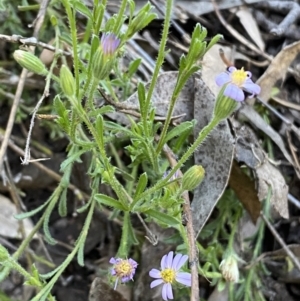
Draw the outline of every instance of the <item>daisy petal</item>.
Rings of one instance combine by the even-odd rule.
[[[173,251],[170,251],[167,256],[166,264],[166,268],[170,268],[172,267],[173,257]]]
[[[129,276],[125,276],[121,278],[121,281],[124,283],[130,281],[132,278]]]
[[[249,92],[253,94],[259,95],[257,94],[259,94],[261,90],[260,86],[254,83],[250,80],[245,80],[247,81],[243,84],[243,88],[244,88]]]
[[[182,272],[181,272],[176,275],[176,281],[186,286],[191,286],[191,275],[190,273]]]
[[[162,292],[162,296],[163,300],[167,301],[169,299],[167,298],[172,299],[173,299],[173,296],[172,287],[170,283],[167,283],[163,285]]]
[[[188,256],[187,255],[183,255],[180,259],[178,263],[177,264],[176,268],[174,269],[178,270],[183,266],[188,259]]]
[[[109,263],[114,264],[117,262],[116,259],[112,257],[109,262]]]
[[[182,254],[176,254],[176,255],[173,260],[172,265],[172,269],[177,270],[177,268],[176,268],[178,264],[178,263],[182,257]]]
[[[221,86],[231,81],[230,75],[226,72],[222,72],[222,73],[216,76],[215,81],[218,86]]]
[[[166,268],[167,256],[168,255],[164,255],[161,260],[161,269],[164,270]]]
[[[228,69],[228,70],[231,74],[233,71],[237,70],[237,68],[233,66],[230,66]]]
[[[159,270],[155,269],[151,269],[149,273],[149,276],[153,278],[161,278],[161,274]]]
[[[244,101],[245,97],[243,90],[237,86],[233,84],[229,83],[226,87],[224,91],[224,95],[229,97],[235,100],[236,101],[240,101],[238,102]]]
[[[152,281],[150,285],[150,288],[153,288],[163,283],[163,280],[162,279],[159,279]]]

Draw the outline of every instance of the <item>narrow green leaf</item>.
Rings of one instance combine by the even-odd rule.
[[[82,243],[80,243],[80,244],[77,255],[77,259],[78,263],[80,266],[84,266],[84,246],[85,246],[84,242]]]
[[[20,220],[28,218],[34,215],[39,212],[47,206],[51,200],[50,198],[48,201],[35,209],[32,210],[28,212],[18,214],[14,216],[16,219]]]
[[[93,18],[93,16],[90,10],[83,2],[79,1],[74,1],[74,6],[76,11],[77,11],[88,18],[88,19],[92,20]]]
[[[217,34],[217,35],[213,37],[206,48],[205,52],[206,52],[211,49],[211,47],[215,45],[219,40],[223,38],[223,35]]]
[[[142,60],[143,59],[139,58],[135,60],[130,63],[128,69],[128,77],[130,78],[134,75],[138,68]]]
[[[101,144],[101,147],[105,148],[104,147],[104,139],[103,141],[104,133],[104,126],[103,117],[100,115],[98,115],[96,119],[95,126],[96,131]]]
[[[182,54],[179,61],[179,73],[182,73],[184,69],[185,69],[187,64],[186,63],[186,56],[183,54]]]
[[[147,174],[146,172],[142,174],[139,179],[136,189],[134,197],[134,199],[138,197],[145,189],[148,183],[148,179]]]
[[[62,172],[66,172],[66,169],[72,164],[75,162],[82,162],[79,159],[82,154],[86,153],[86,149],[85,149],[78,151],[71,155],[65,160],[61,163],[60,170]]]
[[[125,127],[121,125],[114,122],[108,121],[106,121],[104,125],[106,129],[107,129],[114,132],[118,133],[123,132],[127,134],[128,136],[132,136],[134,135],[132,131]]]
[[[184,132],[177,138],[175,143],[172,147],[174,153],[179,153],[181,148],[182,148],[184,144],[188,141],[188,139],[191,134],[191,132],[189,131],[185,131],[187,132]],[[196,123],[196,120],[192,120],[192,127],[193,129]]]
[[[61,217],[65,217],[67,214],[67,196],[68,188],[65,188],[62,192],[60,198],[58,209],[59,214]]]
[[[80,236],[76,244],[79,244],[79,247],[77,255],[77,260],[79,265],[84,266],[84,249],[85,243],[88,233],[89,229],[93,216],[95,207],[95,203],[94,199],[92,199],[90,208],[84,223],[84,225],[80,234]]]
[[[90,53],[90,57],[91,59],[98,48],[100,43],[99,38],[97,35],[93,35],[92,37],[91,46]],[[90,64],[92,64],[92,60],[90,60]]]
[[[130,181],[134,181],[134,177],[133,179],[132,175],[125,171],[119,168],[115,168],[116,175],[117,174],[123,175],[121,176],[125,179],[123,180]]]
[[[132,0],[128,0],[128,2],[130,14],[129,15],[131,20],[133,16],[134,16],[135,8],[135,2]]]
[[[207,29],[205,27],[201,27],[200,31],[201,31],[200,35],[198,35],[198,39],[201,41],[203,41],[207,36]]]
[[[170,226],[176,226],[181,223],[180,222],[179,220],[171,216],[161,212],[155,211],[157,210],[150,209],[144,212],[144,213],[166,224]]]
[[[145,101],[146,97],[145,88],[143,83],[139,82],[138,85],[137,89],[138,93],[138,98],[141,110],[142,112],[143,110],[145,105]]]
[[[182,123],[171,130],[166,136],[164,143],[165,143],[177,136],[179,136],[184,133],[192,129],[194,123],[190,121]]]
[[[91,198],[86,204],[76,210],[78,213],[82,213],[88,209],[92,200]]]
[[[96,194],[95,197],[96,201],[100,202],[100,203],[105,205],[111,207],[124,211],[126,211],[129,209],[125,207],[124,206],[121,202],[114,199],[106,195],[102,194]]]
[[[64,114],[67,110],[65,106],[61,100],[59,96],[60,95],[56,95],[56,97],[54,99],[53,103],[54,109],[57,113],[60,116],[64,116]]]
[[[56,204],[61,193],[62,188],[59,186],[53,193],[51,197],[51,200],[45,212],[45,217],[43,223],[43,228],[45,236],[46,241],[50,244],[53,245],[57,243],[50,233],[49,226],[49,222],[51,214]]]
[[[60,265],[53,270],[45,274],[39,274],[40,278],[45,279],[45,280],[51,278],[61,269],[61,265]]]

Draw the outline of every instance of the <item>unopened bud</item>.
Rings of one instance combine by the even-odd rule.
[[[93,57],[93,65],[92,65],[94,77],[100,80],[104,79],[107,75],[108,76],[113,66],[115,58],[117,54],[117,50],[119,46],[120,42],[120,41],[114,34],[110,33],[103,33],[101,40],[100,46],[99,47],[96,51]]]
[[[74,95],[75,95],[75,81],[73,76],[71,72],[67,66],[63,65],[61,68],[60,73],[60,84],[61,88],[65,95],[70,97]]]
[[[224,85],[220,91],[217,97],[215,105],[213,114],[216,119],[220,121],[227,118],[236,110],[238,106],[238,102],[229,97],[228,97],[224,95],[224,91],[226,87],[226,85]]]
[[[224,259],[223,259],[220,265],[220,269],[223,277],[226,281],[234,282],[238,282],[239,278],[239,272],[237,260],[235,254],[230,254]]]
[[[182,180],[182,188],[185,190],[191,191],[195,189],[203,180],[205,175],[205,171],[203,167],[200,165],[196,165],[194,166],[193,166],[184,173]]]
[[[44,75],[48,74],[47,73],[47,70],[45,66],[39,58],[38,58],[33,54],[29,52],[21,50],[16,50],[13,55],[15,60],[24,68],[28,70],[37,74]]]

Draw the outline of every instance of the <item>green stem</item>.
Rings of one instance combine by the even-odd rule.
[[[170,179],[176,172],[189,158],[195,151],[206,138],[209,134],[217,125],[220,121],[220,119],[214,118],[213,118],[208,125],[203,128],[199,134],[197,138],[187,151],[181,158],[178,162],[172,169],[168,175],[168,176],[163,179],[147,190],[140,195],[137,201],[138,201],[153,193],[159,189],[165,186]]]
[[[86,93],[91,83],[93,77],[92,68],[92,63],[90,62],[88,66],[87,77],[87,79],[85,83],[82,91],[80,95],[80,99],[82,99]]]
[[[101,13],[96,21],[96,23],[94,29],[94,34],[98,35],[100,30],[101,25],[103,20],[104,13],[106,8],[107,2],[107,0],[103,0],[101,4],[103,6],[103,10],[102,8]]]
[[[163,147],[166,134],[169,127],[177,98],[178,98],[179,94],[189,77],[187,76],[186,71],[183,71],[183,73],[179,74],[177,80],[176,85],[172,94],[169,107],[167,113],[166,120],[165,120],[162,132],[160,135],[160,138],[156,149],[156,153],[159,154]]]
[[[119,249],[117,253],[119,258],[125,258],[128,256],[129,248],[129,239],[128,241],[129,233],[130,214],[128,211],[125,211],[124,214],[124,220],[122,230],[122,235],[120,244]]]
[[[261,250],[262,242],[264,237],[265,223],[261,221],[260,222],[256,245],[253,254],[252,259],[253,263],[258,256]],[[251,267],[247,276],[245,284],[245,301],[252,301],[252,296],[251,292],[252,292],[251,284],[253,280],[254,271],[256,270],[255,267]],[[264,213],[268,214],[270,208],[269,207],[271,195],[271,189],[269,189],[267,198],[265,202],[265,205],[263,209]]]
[[[46,294],[50,292],[52,288],[63,272],[73,259],[81,245],[82,242],[84,242],[85,236],[84,234],[87,233],[90,226],[91,221],[95,206],[95,200],[92,200],[90,208],[85,222],[79,238],[73,250],[67,257],[63,263],[62,263],[60,268],[57,272],[51,279],[44,287],[31,301],[38,301]]]
[[[26,280],[31,280],[32,282],[31,284],[37,287],[40,287],[42,284],[36,279],[32,277],[30,273],[29,273],[17,262],[11,257],[4,262],[3,263],[4,266],[7,266],[12,269],[13,269],[20,273],[19,274],[23,275]]]
[[[165,49],[169,32],[173,3],[173,0],[167,0],[166,3],[166,8],[164,24],[161,41],[160,44],[158,55],[153,75],[147,95],[144,107],[141,112],[141,117],[143,124],[146,137],[147,135],[148,137],[148,127],[147,123],[148,117],[148,113],[151,99],[157,80],[159,73],[159,72],[164,61],[165,55]]]
[[[98,81],[95,77],[92,82],[92,84],[90,88],[88,97],[87,104],[90,110],[94,110],[94,93],[98,85]]]
[[[184,224],[180,224],[179,226],[178,224],[180,235],[183,240],[188,252],[187,253],[189,254],[190,245],[189,242],[186,231],[186,228],[182,225]]]
[[[231,227],[231,232],[229,238],[228,245],[228,249],[230,252],[234,252],[234,240],[235,236],[238,223],[239,217],[238,219],[238,214],[236,214],[236,217],[234,221],[233,220],[233,225]]]
[[[76,18],[76,11],[71,9],[69,0],[62,0],[63,4],[65,7],[67,14],[70,27],[71,34],[72,40],[73,52],[74,70],[76,85],[76,97],[80,96],[79,95],[79,61],[77,45],[77,37]]]
[[[123,200],[127,200],[130,204],[132,201],[122,185],[119,182],[114,175],[113,170],[107,158],[107,156],[103,142],[103,137],[102,137],[98,135],[102,135],[102,133],[98,133],[97,131],[89,119],[87,114],[80,103],[77,103],[77,101],[74,97],[70,97],[69,99],[72,104],[78,115],[81,119],[87,126],[89,130],[93,136],[95,140],[100,153],[102,162],[104,162],[104,166],[105,170],[109,173],[109,178],[111,179],[110,183],[112,187],[118,196],[120,200],[125,201]]]
[[[117,17],[113,31],[116,34],[118,34],[123,24],[123,16],[125,12],[127,4],[127,0],[122,0],[118,15],[118,17]]]

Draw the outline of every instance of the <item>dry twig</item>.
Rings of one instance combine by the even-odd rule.
[[[53,46],[46,43],[45,43],[38,41],[36,37],[24,37],[20,35],[13,35],[11,36],[0,34],[0,40],[2,40],[11,43],[15,43],[19,44],[23,46],[30,46],[39,47],[61,54],[65,56],[70,56],[73,55],[69,52],[58,49],[57,49]]]
[[[275,238],[281,246],[285,251],[286,253],[290,258],[294,264],[298,269],[300,272],[300,263],[298,259],[294,254],[288,247],[280,236],[276,230],[266,217],[263,212],[261,212],[261,216],[264,221],[268,227],[270,231],[271,231]]]
[[[18,83],[17,89],[12,107],[9,118],[4,137],[1,147],[0,152],[0,173],[1,171],[3,166],[4,156],[5,156],[9,140],[12,130],[14,124],[15,118],[21,97],[25,85],[25,81],[27,76],[28,71],[25,69],[23,69],[20,78],[19,85]],[[48,7],[49,0],[43,0],[41,3],[34,27],[34,32],[33,37],[37,38],[45,17],[46,11],[47,5]]]
[[[184,191],[182,195],[184,202],[183,207],[183,211],[186,222],[186,228],[189,245],[188,252],[189,250],[189,262],[191,271],[192,279],[192,283],[190,301],[199,301],[200,292],[199,292],[198,269],[198,255],[196,243],[196,238],[193,226],[193,221],[188,191]],[[175,156],[169,147],[165,144],[163,148],[164,153],[166,157],[169,162],[171,167],[173,167],[178,163],[174,158]],[[180,176],[182,177],[182,174],[180,170],[178,170]]]
[[[287,31],[290,25],[294,23],[299,19],[300,15],[300,8],[299,4],[293,1],[262,1],[258,3],[257,3],[256,7],[264,8],[268,8],[281,13],[287,13],[286,17],[285,17],[279,25],[275,25],[275,27],[270,30],[270,33],[277,36],[280,36]]]

